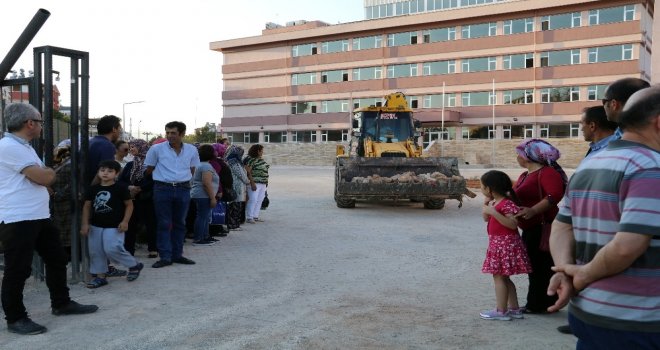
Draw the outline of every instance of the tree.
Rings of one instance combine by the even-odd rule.
[[[216,136],[216,125],[213,123],[207,123],[203,127],[195,129],[195,142],[204,143],[211,143],[215,142]]]

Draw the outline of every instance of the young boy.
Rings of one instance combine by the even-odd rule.
[[[115,180],[121,168],[119,163],[113,160],[106,160],[99,164],[98,176],[101,183],[92,186],[86,196],[83,208],[81,232],[82,235],[89,235],[90,273],[96,277],[87,284],[87,288],[97,288],[108,284],[106,277],[108,259],[130,268],[126,278],[129,282],[137,279],[143,267],[124,247],[124,233],[127,229],[133,209],[132,201],[127,186],[123,184],[116,183]]]

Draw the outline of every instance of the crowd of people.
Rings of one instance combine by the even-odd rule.
[[[225,138],[214,144],[193,145],[182,142],[187,126],[181,122],[170,122],[165,127],[166,138],[151,142],[135,139],[127,142],[119,139],[122,130],[119,117],[110,115],[102,117],[97,125],[98,135],[90,139],[86,168],[85,191],[72,196],[72,148],[69,140],[61,141],[55,149],[54,168],[46,167],[29,143],[41,134],[43,121],[39,112],[30,104],[14,103],[5,108],[8,132],[0,142],[0,149],[10,156],[2,158],[0,166],[3,178],[0,182],[0,191],[5,199],[0,210],[0,237],[4,247],[5,265],[2,286],[2,303],[9,331],[20,334],[37,334],[45,332],[46,328],[30,319],[22,301],[24,284],[30,273],[33,252],[37,252],[44,261],[53,315],[92,313],[99,308],[94,305],[81,305],[70,299],[66,279],[66,267],[71,258],[72,223],[71,206],[73,197],[80,196],[83,202],[82,219],[80,233],[88,239],[90,280],[85,284],[89,288],[98,288],[108,284],[108,277],[126,276],[128,282],[138,279],[144,266],[135,256],[139,233],[144,232],[148,258],[159,258],[151,267],[160,268],[175,263],[193,265],[194,261],[182,255],[186,234],[193,238],[192,244],[198,246],[214,245],[218,240],[211,235],[224,235],[230,231],[242,231],[241,224],[261,221],[259,214],[268,181],[268,165],[263,159],[263,145],[253,145],[245,158],[242,146],[229,144]],[[226,221],[211,225],[211,211],[221,211]],[[195,221],[192,225],[185,224],[190,212]],[[128,270],[118,269],[115,264]]]
[[[523,172],[514,183],[507,174],[493,169],[481,176],[481,189],[485,198],[482,213],[490,240],[481,272],[493,274],[496,308],[480,312],[480,317],[487,320],[523,319],[525,314],[543,314],[555,312],[569,304],[569,324],[557,330],[578,336],[578,349],[627,348],[660,348],[660,243],[660,102],[660,87],[635,78],[625,78],[609,84],[601,105],[584,109],[581,122],[584,139],[590,142],[588,152],[570,180],[558,162],[561,152],[544,139],[523,140],[514,150]],[[263,158],[264,148],[258,144],[251,146],[244,158],[244,148],[224,142],[199,145],[183,143],[187,125],[172,121],[165,126],[166,139],[150,144],[143,140],[119,141],[121,126],[117,116],[105,116],[98,122],[98,135],[90,140],[81,232],[89,238],[90,274],[89,289],[106,285],[110,276],[125,276],[129,282],[137,279],[144,265],[135,258],[137,233],[144,228],[148,258],[159,258],[151,267],[160,269],[174,263],[191,265],[196,263],[183,255],[186,232],[191,234],[193,246],[211,246],[218,241],[215,237],[262,221],[261,209],[269,179],[269,166]],[[5,265],[1,297],[9,331],[21,334],[41,334],[47,329],[29,319],[21,298],[35,250],[44,260],[52,310],[55,315],[95,313],[96,305],[81,305],[70,299],[66,279],[67,257],[62,246],[70,246],[70,213],[71,184],[71,144],[65,141],[57,145],[54,168],[46,168],[28,142],[40,136],[43,121],[37,109],[27,104],[15,103],[5,108],[8,133],[0,142],[0,236],[5,252]],[[511,275],[528,274],[529,284],[525,305],[521,307]],[[213,228],[211,217],[219,211],[227,228]],[[112,263],[126,267],[128,271],[115,268]]]
[[[480,312],[481,319],[506,321],[524,318],[525,313],[543,314],[555,312],[569,304],[569,325],[559,326],[558,331],[578,337],[577,349],[660,349],[660,275],[655,271],[660,271],[660,186],[660,86],[650,86],[645,80],[626,77],[607,86],[601,106],[584,108],[581,122],[584,139],[590,142],[588,151],[570,180],[558,163],[560,152],[548,142],[538,139],[525,140],[515,148],[519,165],[527,170],[513,184],[507,174],[493,169],[480,177],[485,200],[482,212],[487,225],[489,242],[482,271],[493,275],[497,308]],[[509,276],[528,273],[529,285],[525,306],[519,307],[516,288]]]

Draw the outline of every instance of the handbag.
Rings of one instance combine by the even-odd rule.
[[[260,208],[262,210],[266,210],[268,207],[270,202],[268,196],[267,192],[266,192]]]
[[[544,213],[542,214],[541,227],[542,227],[541,232],[541,237],[539,245],[539,250],[546,252],[550,252],[549,239],[550,239],[552,223],[546,222]],[[542,169],[538,171],[538,177],[537,181],[539,190],[539,194],[542,201],[544,197],[540,181],[541,172]]]
[[[237,199],[237,195],[233,188],[227,188],[223,190],[223,192],[221,200],[225,202],[232,202],[236,200]]]
[[[226,214],[226,203],[222,201],[218,201],[216,205],[212,210],[211,214],[211,218],[210,225],[221,225],[225,224]]]

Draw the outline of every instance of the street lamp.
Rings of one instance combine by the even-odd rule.
[[[143,103],[147,101],[132,101],[134,102],[129,102],[123,103],[122,118],[122,123],[124,127],[126,126],[125,117],[125,106],[129,104],[134,104]],[[132,117],[130,118],[129,127],[129,133],[131,136],[132,138]]]

